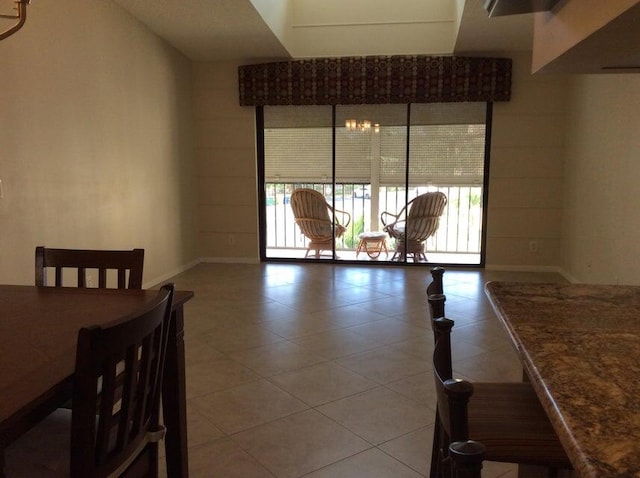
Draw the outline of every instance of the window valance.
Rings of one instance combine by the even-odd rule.
[[[239,98],[241,106],[292,105],[324,105],[465,102],[510,101],[512,59],[497,58],[410,55],[406,56],[376,56],[309,59],[239,66]]]

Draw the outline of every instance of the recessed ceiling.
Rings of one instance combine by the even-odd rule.
[[[482,5],[483,0],[466,0],[456,35],[456,20],[453,6],[434,8],[432,14],[423,6],[429,2],[410,0],[399,0],[404,7],[415,5],[416,12],[406,11],[399,17],[397,2],[377,1],[373,20],[371,11],[360,14],[364,21],[358,22],[358,8],[351,8],[346,23],[343,16],[332,21],[325,16],[321,16],[323,31],[316,25],[306,25],[313,30],[314,42],[308,42],[312,47],[297,44],[286,48],[270,28],[250,0],[113,0],[189,58],[196,61],[255,60],[270,60],[317,56],[342,56],[360,54],[464,54],[526,50],[531,50],[532,28],[532,15],[514,15],[507,17],[489,18]],[[393,45],[387,52],[371,32],[386,26],[393,34]],[[352,41],[332,42],[332,32],[339,27],[341,34]],[[431,34],[433,39],[416,43],[416,35],[427,37]],[[431,5],[454,5],[453,0],[446,0],[446,4],[431,3]],[[319,8],[327,7],[325,3],[318,2]],[[295,31],[289,37],[296,41]],[[305,2],[306,10],[313,2]],[[346,44],[353,49],[339,48]],[[433,41],[438,35],[443,41]],[[389,19],[387,23],[379,18]],[[345,28],[351,28],[347,34]]]
[[[113,0],[189,58],[196,61],[228,60],[235,59],[289,58],[289,54],[261,17],[249,0]]]

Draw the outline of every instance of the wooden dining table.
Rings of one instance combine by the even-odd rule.
[[[158,294],[158,290],[133,290],[43,287],[12,285],[0,285],[0,451],[6,446],[70,398],[74,371],[77,335],[80,327],[106,323],[133,312]],[[184,342],[184,304],[195,295],[190,291],[175,291],[173,304],[162,394],[164,424],[167,429],[165,441],[167,476],[181,478],[188,476]]]
[[[575,475],[582,478],[623,478],[640,477],[640,286],[634,286],[549,283],[490,282],[485,285],[485,292],[513,342],[527,375],[551,421],[573,465]]]

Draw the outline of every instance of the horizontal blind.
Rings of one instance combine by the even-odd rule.
[[[332,182],[332,106],[277,106],[279,107],[264,107],[265,181],[278,183],[291,182]]]
[[[366,184],[370,183],[371,173],[371,133],[356,131],[349,131],[348,132],[344,126],[336,128],[336,183],[362,183]]]
[[[434,184],[443,185],[459,185],[482,184],[484,165],[484,147],[485,125],[466,125],[441,125],[415,126],[411,128],[410,141],[409,179],[410,185]]]
[[[434,103],[411,105],[411,124],[409,138],[409,186],[432,185],[459,185],[482,184],[484,172],[484,164],[486,121],[486,103]],[[381,130],[381,169],[380,178],[381,186],[404,186],[406,175],[406,127],[394,126]]]
[[[277,129],[265,129],[264,133],[265,155],[265,178],[267,182],[285,183],[290,182],[319,182],[332,183],[332,139],[331,128],[279,128]]]
[[[381,153],[380,164],[380,186],[392,186],[403,187],[405,183],[406,169],[406,154],[407,130],[406,126],[390,126],[381,130],[380,135],[380,149]]]
[[[409,137],[409,185],[416,186],[431,184],[438,185],[481,184],[483,179],[486,124],[485,103],[431,103],[411,106],[411,125]],[[353,106],[338,108],[336,118],[336,183],[371,183],[372,161],[379,161],[380,186],[404,186],[406,175],[407,138],[406,113],[407,105],[367,105],[361,108]],[[305,182],[332,183],[332,123],[331,107],[288,107],[265,107],[265,178],[267,182]],[[380,125],[379,132],[348,131],[344,126],[345,118],[365,118]],[[380,156],[373,158],[372,145],[378,140]]]
[[[332,141],[331,128],[279,128],[264,130],[265,145],[265,175],[268,182],[331,182],[332,168],[331,147]],[[336,129],[336,182],[351,183],[369,183],[371,175],[371,140],[368,134],[357,132],[349,132],[343,127]]]

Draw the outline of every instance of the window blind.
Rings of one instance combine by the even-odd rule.
[[[411,121],[409,132],[409,185],[458,185],[481,184],[483,179],[486,124],[486,108],[484,103],[430,103],[411,105]],[[366,106],[337,107],[335,140],[336,158],[336,183],[371,183],[372,168],[379,169],[380,186],[404,186],[406,178],[407,146],[406,105],[364,105]],[[264,107],[265,176],[266,182],[332,182],[332,155],[333,143],[331,107],[275,107]],[[345,119],[370,120],[373,128],[368,132],[349,131],[344,127]],[[380,125],[378,133],[373,129],[376,123]]]

